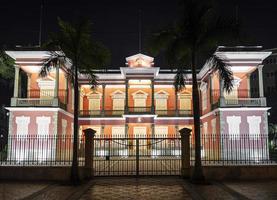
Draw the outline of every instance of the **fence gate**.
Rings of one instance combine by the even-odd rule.
[[[144,175],[180,175],[181,163],[181,143],[180,138],[94,138],[94,176],[116,176],[137,175],[135,176]]]

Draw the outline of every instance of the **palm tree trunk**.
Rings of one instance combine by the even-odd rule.
[[[78,184],[80,180],[79,181],[78,164],[78,143],[79,139],[78,128],[79,130],[78,121],[79,101],[79,96],[78,79],[78,75],[77,64],[75,65],[74,74],[74,126],[73,145],[73,157],[71,171],[71,182],[76,185],[77,184]]]
[[[192,91],[193,95],[192,97],[193,99],[193,107],[194,125],[194,129],[195,149],[195,162],[192,176],[191,178],[193,182],[198,183],[202,182],[205,180],[202,169],[201,158],[201,144],[200,125],[200,111],[199,92],[197,80],[196,68],[195,64],[196,64],[195,60],[196,56],[195,55],[195,51],[192,51],[191,58],[192,81],[193,85]]]

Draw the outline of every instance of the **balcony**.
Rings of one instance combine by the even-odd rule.
[[[223,100],[221,103],[220,101],[212,105],[212,109],[214,109],[220,107],[265,107],[266,105],[266,98],[235,98],[231,99],[227,98],[229,99],[223,99]]]
[[[130,107],[129,106],[128,111],[125,112],[125,114],[153,114],[152,109],[151,111],[151,107]]]
[[[82,117],[92,118],[95,117],[120,117],[125,114],[132,115],[132,114],[137,115],[142,114],[140,115],[149,114],[157,115],[161,117],[192,117],[192,111],[190,110],[157,110],[153,113],[152,111],[151,113],[151,107],[129,107],[129,109],[128,111],[120,110],[103,110],[105,111],[99,110],[80,110],[79,112],[79,116]]]
[[[44,91],[36,90],[28,90],[27,93],[27,97],[13,98],[11,100],[11,106],[20,107],[59,107],[65,110],[66,110],[66,105],[67,91],[65,90],[59,90],[58,94],[59,94],[58,98],[55,98],[54,95],[54,91],[52,90],[42,90]]]
[[[215,103],[212,103],[212,109],[214,109],[220,107],[262,107],[266,106],[266,98],[262,97],[258,97],[250,92],[249,90],[239,90],[234,92],[236,93],[231,92],[229,95],[224,92],[224,97],[221,101],[220,98],[220,94],[219,90],[213,90],[212,92],[212,96],[211,100]]]
[[[80,110],[79,112],[79,116],[81,117],[85,117],[89,118],[94,117],[120,117],[124,114],[124,110],[103,110],[105,111],[99,110]]]

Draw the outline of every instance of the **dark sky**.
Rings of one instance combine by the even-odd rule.
[[[94,38],[100,41],[111,50],[112,56],[112,61],[111,66],[116,67],[123,66],[125,57],[134,54],[138,52],[138,22],[139,10],[142,9],[142,24],[143,52],[145,52],[146,40],[150,33],[174,21],[178,15],[178,0],[89,0],[80,0],[70,3],[69,0],[45,0],[43,18],[43,41],[45,41],[49,33],[57,30],[56,21],[58,15],[63,19],[70,20],[82,15],[90,18],[93,23]],[[34,45],[38,44],[39,17],[40,13],[40,0],[24,0],[26,1],[1,0],[0,7],[0,16],[1,20],[0,33],[0,43],[11,45]],[[239,7],[239,17],[242,22],[242,27],[244,32],[256,41],[253,45],[261,45],[267,48],[277,47],[277,4],[276,0],[237,0]],[[234,15],[235,11],[235,0],[222,0],[220,4],[222,12],[226,15]],[[156,66],[164,65],[163,58],[156,59]]]

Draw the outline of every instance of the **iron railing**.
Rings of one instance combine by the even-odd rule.
[[[268,135],[264,134],[223,134],[219,135],[207,134],[201,134],[201,158],[203,165],[248,165],[271,164],[277,164],[277,147],[270,147]],[[191,137],[191,146],[191,161],[194,161],[194,144],[193,137]]]
[[[169,138],[168,137],[164,138],[161,137],[157,138],[128,138],[120,136],[116,138],[95,138],[94,153],[94,176],[108,176],[131,175],[179,175],[181,168],[181,145],[180,138],[175,137]]]
[[[55,92],[54,89],[42,89],[44,90],[36,89],[31,89],[27,91],[27,97],[30,98],[54,98],[54,97]],[[59,90],[58,91],[58,96],[60,101],[64,103],[66,103],[67,94],[67,90],[65,89],[61,89]]]
[[[21,166],[62,166],[66,165],[67,166],[71,165],[72,160],[73,138],[72,136],[40,135],[10,135],[7,140],[1,137],[0,146],[0,165],[8,166],[12,165]],[[79,142],[79,165],[84,165],[84,140],[80,139]]]
[[[82,117],[98,117],[102,116],[115,117],[121,116],[124,114],[155,114],[159,116],[178,116],[191,117],[192,115],[192,110],[156,110],[152,113],[149,109],[147,106],[147,108],[143,108],[139,107],[139,108],[127,111],[123,110],[80,110],[79,112],[79,116]],[[145,111],[147,112],[142,112]]]
[[[129,107],[127,112],[129,113],[127,114],[142,114],[140,113],[147,114],[152,114],[152,112],[151,107]]]
[[[113,135],[113,137],[103,137],[99,136],[94,139],[94,167],[95,175],[101,176],[106,175],[175,175],[180,173],[181,157],[181,146],[180,137],[175,135],[160,135],[156,137],[138,138],[134,138],[126,137],[124,133],[121,135]],[[203,165],[217,165],[221,166],[240,165],[265,165],[277,163],[277,145],[271,145],[267,134],[224,134],[220,135],[206,134],[202,134],[201,139],[201,159]],[[11,135],[6,138],[0,138],[0,166],[70,166],[72,161],[73,141],[73,136],[31,135]],[[85,150],[84,138],[79,138],[79,165],[84,166]],[[190,156],[192,166],[195,160],[194,145],[194,135],[190,139],[190,147],[191,145]]]

